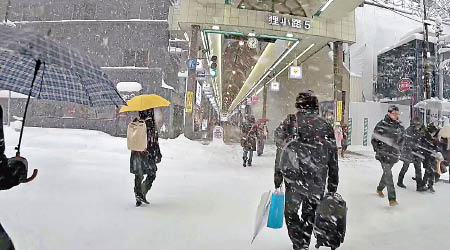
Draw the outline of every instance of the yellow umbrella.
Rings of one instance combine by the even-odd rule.
[[[123,106],[122,107],[119,112],[120,113],[126,112],[141,111],[153,108],[164,107],[170,106],[170,102],[158,95],[154,94],[149,94],[151,95],[142,95],[134,97],[128,101],[127,100],[127,105]]]

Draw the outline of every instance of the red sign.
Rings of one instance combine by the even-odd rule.
[[[252,97],[252,101],[254,102],[258,102],[259,100],[259,98],[257,97]]]
[[[247,101],[247,105],[252,105],[253,104],[252,99],[248,99]]]
[[[407,92],[406,91],[410,90],[412,82],[409,78],[404,78],[398,83],[398,87],[399,91],[403,92]]]

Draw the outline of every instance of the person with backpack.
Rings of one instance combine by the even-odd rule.
[[[139,111],[139,118],[134,119],[134,122],[144,123],[146,128],[145,139],[146,145],[143,151],[131,151],[130,164],[130,173],[135,174],[135,181],[134,190],[136,201],[136,206],[140,206],[144,203],[149,204],[146,198],[147,193],[151,189],[153,182],[156,178],[157,166],[156,164],[160,163],[162,158],[158,141],[158,131],[155,120],[154,109],[147,109],[149,110]],[[126,138],[130,141],[132,138]],[[144,181],[145,174],[146,176]]]
[[[253,152],[256,151],[256,143],[258,135],[258,130],[256,122],[255,124],[255,119],[253,116],[249,116],[246,122],[243,123],[241,129],[241,145],[243,148],[243,167],[249,166],[253,166],[252,165]]]
[[[285,218],[289,236],[293,244],[293,250],[305,250],[309,248],[317,207],[323,197],[326,190],[331,193],[336,193],[339,181],[338,170],[338,156],[333,127],[324,119],[319,116],[319,105],[317,97],[308,92],[301,92],[296,99],[296,107],[298,111],[295,115],[289,115],[280,127],[276,129],[275,135],[278,143],[284,145],[279,157],[280,162],[276,165],[274,183],[277,190],[285,180]],[[301,217],[297,214],[301,206],[302,210]]]
[[[377,123],[373,133],[371,143],[376,154],[375,158],[380,161],[383,171],[382,176],[376,191],[379,197],[385,197],[383,189],[387,187],[389,204],[391,206],[396,206],[398,205],[392,173],[392,167],[400,160],[400,151],[403,143],[404,129],[399,120],[399,108],[395,105],[390,105],[388,109],[388,114],[385,115],[384,119]]]

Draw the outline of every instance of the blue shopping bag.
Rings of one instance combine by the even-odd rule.
[[[271,228],[276,229],[282,228],[283,224],[284,212],[284,204],[285,206],[284,197],[284,193],[281,191],[276,191],[276,192],[272,194],[271,202],[269,212],[267,227]]]

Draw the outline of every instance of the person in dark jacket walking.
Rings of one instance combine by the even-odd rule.
[[[135,174],[135,182],[134,191],[136,199],[136,206],[140,206],[143,203],[149,204],[146,198],[146,195],[151,188],[152,184],[156,177],[157,168],[156,164],[161,162],[162,157],[158,141],[158,128],[157,130],[153,109],[148,109],[150,110],[139,111],[139,118],[134,121],[140,120],[145,121],[147,129],[147,149],[141,152],[137,151],[131,151],[130,164],[130,173]],[[144,175],[147,175],[145,179],[144,181]]]
[[[438,131],[438,130],[434,125],[430,124],[427,127],[425,135],[422,139],[421,147],[424,153],[424,157],[423,166],[425,170],[425,173],[423,177],[423,182],[425,186],[426,184],[428,190],[433,193],[435,192],[433,185],[434,185],[437,163],[443,159],[443,157],[439,147],[434,139]]]
[[[403,162],[403,166],[399,174],[398,179],[397,186],[402,188],[406,188],[403,182],[406,173],[411,163],[414,165],[415,170],[416,190],[420,192],[426,191],[422,179],[421,165],[424,158],[422,150],[420,146],[423,137],[425,136],[426,130],[425,126],[423,126],[420,119],[418,117],[412,121],[411,126],[406,129],[404,136],[404,142],[401,153],[401,158],[400,158]]]
[[[249,116],[246,122],[243,123],[241,129],[241,145],[243,148],[243,167],[250,166],[252,165],[253,152],[256,151],[256,143],[258,135],[258,130],[256,122],[255,124],[255,119],[253,116]]]
[[[383,170],[383,174],[377,188],[377,193],[380,197],[384,197],[383,189],[387,186],[389,205],[394,206],[398,205],[392,173],[392,166],[399,161],[401,146],[403,142],[403,138],[404,128],[398,120],[399,110],[397,106],[391,105],[388,109],[388,113],[383,120],[377,123],[373,133],[371,143],[376,154],[376,158],[381,164]]]
[[[280,157],[280,162],[276,166],[275,172],[280,174],[279,176],[275,175],[275,188],[279,188],[284,180],[286,188],[285,201],[285,217],[289,236],[293,244],[293,250],[305,250],[309,248],[317,206],[324,194],[326,185],[328,192],[336,192],[339,180],[338,173],[338,162],[337,149],[332,126],[324,119],[319,117],[319,107],[317,98],[309,93],[300,93],[296,100],[296,106],[299,112],[293,117],[291,114],[277,130],[286,132],[294,127],[285,126],[283,125],[295,124],[296,135],[294,136],[287,133],[278,133],[279,138],[277,140],[292,138],[289,142],[285,144]],[[301,206],[302,210],[301,217],[297,214]],[[295,117],[295,121],[291,120]]]

